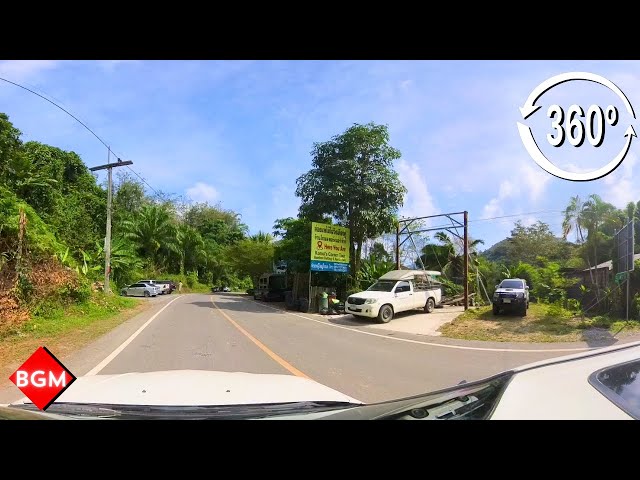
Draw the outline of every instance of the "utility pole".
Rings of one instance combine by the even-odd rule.
[[[468,273],[469,248],[468,229],[468,212],[464,210],[464,234],[463,239],[464,245],[463,249],[464,261],[464,275],[463,273],[464,281],[464,306],[465,312],[469,308]]]
[[[118,158],[118,162],[110,163],[110,149],[108,146],[108,164],[98,166],[89,169],[93,172],[106,169],[108,174],[107,209],[107,214],[106,233],[104,249],[105,251],[105,265],[104,288],[104,293],[109,293],[111,292],[109,284],[111,270],[110,266],[111,246],[111,221],[112,199],[112,172],[113,168],[130,165],[132,165],[133,161],[123,161]]]
[[[400,270],[400,225],[398,221],[396,224],[396,237],[395,250],[396,270]]]

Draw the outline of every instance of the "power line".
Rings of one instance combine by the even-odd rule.
[[[94,136],[107,148],[109,149],[109,146],[92,130],[83,122],[78,118],[74,115],[56,103],[42,95],[31,89],[19,84],[2,77],[0,77],[0,80],[2,80],[25,90],[43,99],[52,104],[73,118],[78,122]]]
[[[0,77],[1,80],[23,89],[41,98],[50,103],[77,121],[110,151],[115,154],[118,158],[122,157],[112,150],[106,142],[81,120],[70,112],[57,103],[53,101],[41,94],[25,86],[2,77]],[[155,193],[159,195],[159,192],[152,187],[143,177],[130,167],[127,165],[128,169],[141,179],[141,181]]]
[[[474,222],[494,220],[500,219],[517,217],[531,215],[555,214],[562,214],[563,212],[561,209],[556,211],[548,211],[528,212],[517,214],[499,216],[483,218],[473,220],[469,220],[469,223]]]

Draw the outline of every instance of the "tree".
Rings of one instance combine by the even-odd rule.
[[[525,227],[521,221],[517,221],[514,226],[508,239],[507,248],[507,263],[511,265],[515,265],[520,262],[531,264],[535,264],[538,256],[542,255],[554,261],[567,258],[570,252],[570,247],[566,242],[556,237],[552,232],[549,225],[541,221],[539,221],[532,225]]]
[[[164,208],[158,205],[145,205],[135,219],[124,221],[122,225],[123,229],[123,237],[131,241],[136,245],[138,252],[142,257],[150,262],[150,267],[154,269],[166,263],[166,259],[169,252],[180,254],[180,249],[178,240],[177,228],[170,215]]]
[[[315,218],[326,215],[334,219],[338,224],[349,228],[351,241],[350,250],[351,275],[356,276],[359,269],[363,242],[368,238],[375,238],[393,229],[398,209],[402,206],[406,190],[393,168],[393,162],[401,157],[400,151],[390,146],[387,126],[371,123],[364,125],[356,124],[326,142],[314,144],[312,152],[312,169],[297,179],[296,195],[301,199],[300,217]]]
[[[150,203],[145,192],[144,184],[128,173],[118,172],[118,176],[116,184],[114,188],[113,197],[113,225],[116,226],[124,220],[129,219],[140,211],[143,206]]]
[[[250,239],[244,239],[233,245],[227,247],[227,252],[230,263],[236,271],[243,275],[247,275],[254,279],[263,273],[272,271],[274,255],[274,248],[273,244],[262,242],[257,242]]]
[[[230,245],[244,238],[248,229],[246,225],[242,223],[239,214],[230,210],[225,210],[218,206],[212,206],[206,203],[198,203],[191,206],[185,213],[184,218],[184,222],[188,225],[198,230],[203,237],[214,241],[220,245]]]
[[[383,244],[379,242],[374,242],[369,254],[370,257],[374,257],[380,261],[391,262],[392,258],[391,254],[387,252]]]
[[[439,240],[447,253],[446,262],[442,267],[442,273],[452,280],[458,279],[462,279],[464,275],[464,242],[456,237],[455,241],[444,232],[439,231],[433,237]],[[475,240],[468,238],[468,252],[474,267],[477,266],[477,250],[480,245],[484,244],[484,241],[479,239]]]
[[[571,232],[575,232],[576,243],[585,244],[584,231],[587,223],[584,203],[580,197],[577,195],[570,199],[569,205],[565,209],[562,227],[565,240]],[[589,270],[592,285],[594,282],[592,266],[587,250],[585,257]]]
[[[273,234],[278,240],[275,246],[274,254],[276,262],[282,261],[286,263],[288,272],[303,273],[309,272],[311,251],[311,221],[303,218],[292,218],[277,219],[273,228]]]

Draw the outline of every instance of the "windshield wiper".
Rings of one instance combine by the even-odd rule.
[[[306,413],[312,413],[345,409],[360,406],[351,402],[320,401],[316,402],[296,402],[273,404],[257,404],[186,406],[125,405],[93,404],[55,403],[48,408],[47,413],[76,417],[132,419],[249,419]],[[31,403],[20,405],[12,405],[15,407],[30,410],[38,409]]]

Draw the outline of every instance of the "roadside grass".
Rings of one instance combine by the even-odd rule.
[[[151,306],[148,301],[115,295],[108,296],[98,292],[92,294],[90,299],[82,303],[66,307],[54,306],[42,309],[29,320],[16,329],[0,333],[0,378],[7,379],[39,346],[46,346],[59,358],[67,355],[89,343],[93,340],[108,332],[120,324]]]
[[[555,305],[532,303],[525,318],[505,313],[494,317],[491,307],[471,308],[449,323],[442,326],[439,330],[445,337],[468,340],[504,342],[532,342],[536,343],[592,341],[605,340],[614,336],[640,332],[640,323],[636,320],[629,321],[603,316],[581,318],[569,311]]]
[[[211,286],[205,284],[199,283],[195,283],[192,287],[189,287],[185,284],[183,284],[182,293],[211,293]]]

